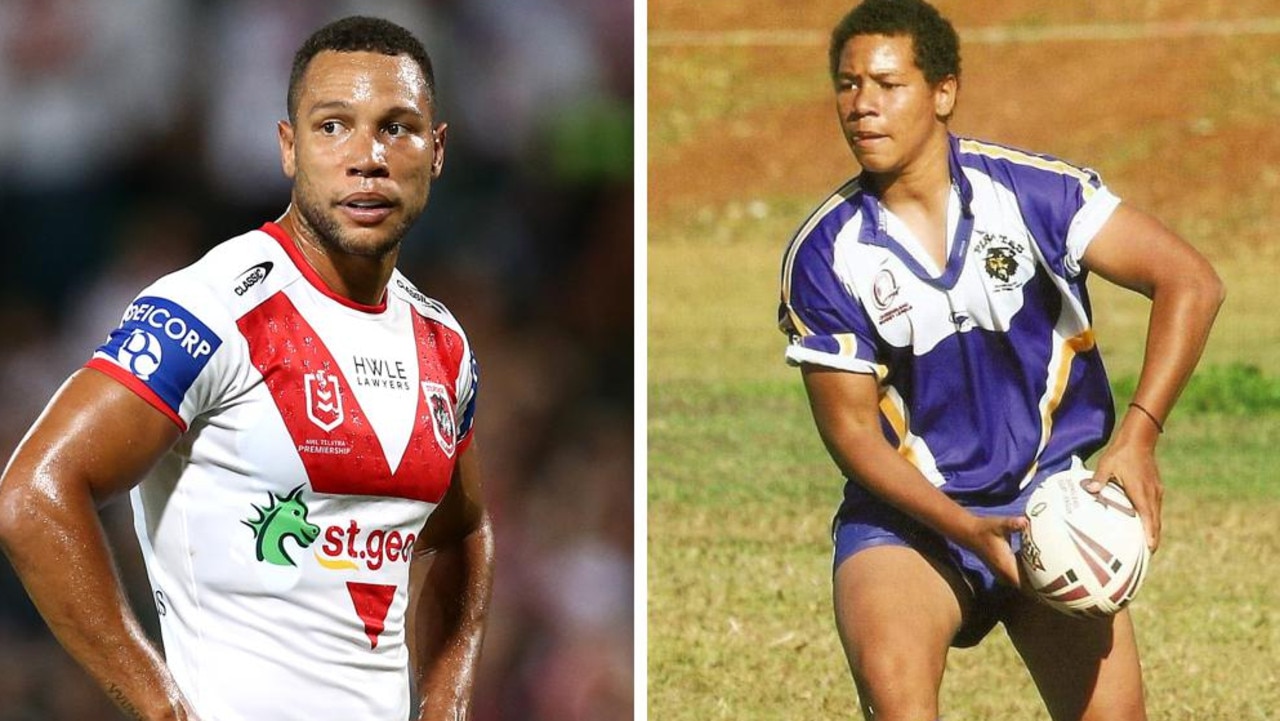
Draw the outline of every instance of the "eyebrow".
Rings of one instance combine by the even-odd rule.
[[[312,106],[307,111],[307,115],[330,110],[351,110],[354,106],[350,103],[344,100],[332,100],[318,103]],[[411,115],[417,117],[424,117],[424,114],[418,108],[407,105],[395,105],[386,111],[385,115]]]
[[[907,73],[901,70],[873,70],[860,74],[844,71],[836,73],[835,80],[856,80],[863,77],[880,82],[893,81],[905,81]]]

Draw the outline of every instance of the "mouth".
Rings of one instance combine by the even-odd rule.
[[[850,140],[855,146],[864,147],[872,145],[879,141],[888,139],[887,135],[871,131],[855,131],[850,136]]]
[[[386,196],[378,193],[361,192],[347,195],[338,202],[338,206],[344,214],[360,225],[376,225],[386,219],[397,208],[397,203]]]

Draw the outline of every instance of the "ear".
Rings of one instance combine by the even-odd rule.
[[[432,132],[433,151],[431,163],[431,176],[432,180],[438,179],[441,174],[444,162],[448,125],[447,123],[441,123],[433,127]]]
[[[936,84],[933,90],[935,106],[935,115],[939,118],[945,120],[949,118],[954,110],[957,98],[958,80],[955,75],[947,75]]]
[[[294,150],[295,142],[294,128],[288,121],[282,120],[277,122],[277,132],[283,173],[290,179],[295,179],[296,165]]]

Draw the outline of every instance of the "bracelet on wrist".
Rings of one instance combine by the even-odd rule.
[[[1164,434],[1164,427],[1162,422],[1151,412],[1141,405],[1135,402],[1130,402],[1128,406],[1136,409],[1148,418],[1155,426],[1159,434]]]

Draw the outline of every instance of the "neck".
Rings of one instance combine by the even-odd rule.
[[[319,236],[297,212],[292,204],[276,223],[286,232],[307,262],[316,272],[332,292],[359,304],[372,306],[381,304],[398,256],[398,247],[378,256],[366,256],[349,253],[322,241]]]
[[[945,129],[928,143],[923,153],[915,159],[909,166],[895,172],[875,174],[872,178],[876,192],[882,203],[891,210],[910,205],[932,206],[940,202],[945,205],[951,183],[949,139]]]

